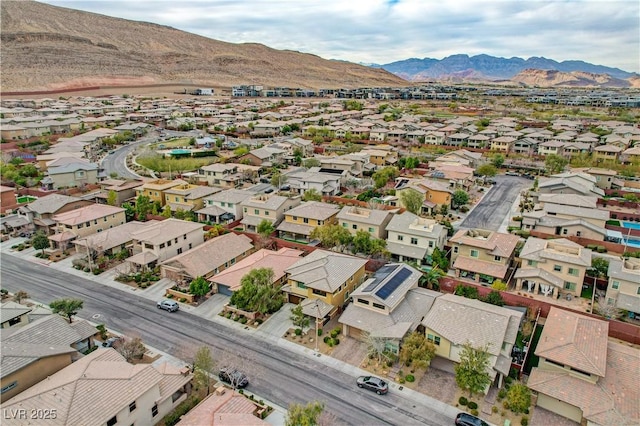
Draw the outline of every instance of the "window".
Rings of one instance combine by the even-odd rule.
[[[640,294],[640,288],[639,286],[636,293],[639,294]]]
[[[568,274],[574,276],[578,276],[579,274],[579,273],[578,269],[574,268],[568,268]]]
[[[413,245],[417,245],[418,243],[418,239],[414,237],[412,237],[410,241],[411,244]]]
[[[108,218],[107,220],[107,217],[104,217],[103,220],[105,222],[107,222]]]
[[[160,245],[160,249],[166,248],[165,247],[165,243],[161,243]]]
[[[434,246],[434,242],[433,241],[429,241],[428,243],[428,247],[431,248],[435,247]]]
[[[369,234],[370,233],[374,233],[374,228],[370,227],[368,229]]]
[[[182,254],[183,250],[182,248],[178,248],[177,251],[178,256],[180,254]]]
[[[178,242],[178,238],[175,238],[174,241],[175,244],[179,243]]]
[[[158,408],[157,404],[154,404],[151,410],[153,418],[154,417],[158,415]]]
[[[85,224],[86,227],[90,227],[91,225],[90,221],[87,221]]]
[[[131,412],[135,410],[136,408],[136,402],[134,401],[129,404],[129,411]]]
[[[307,224],[309,223],[309,219],[307,218],[303,218],[303,223]]]
[[[458,252],[459,251],[457,246],[456,245],[453,249],[453,252],[457,254]]]
[[[17,317],[10,319],[8,322],[9,326],[12,326],[17,324],[21,322],[21,317]]]
[[[299,220],[298,219],[298,217],[296,216],[292,216],[292,220],[295,221]]]
[[[619,281],[613,281],[612,284],[612,289],[618,289],[619,287]]]
[[[501,256],[494,256],[494,260],[499,262],[500,260],[501,262]]]
[[[113,417],[106,422],[107,426],[113,426],[117,424],[117,416],[115,416]]]
[[[352,229],[357,230],[357,224],[353,224],[352,227]]]
[[[371,304],[374,305],[372,306],[378,309],[384,310],[385,308],[385,306],[381,304],[373,302],[375,303]]]
[[[347,223],[344,223],[343,221],[342,226],[345,228],[347,228]]]
[[[303,289],[307,289],[307,286],[302,282],[297,282],[296,284],[298,288]]]
[[[431,334],[427,334],[427,340],[432,343],[439,346],[440,344],[440,338],[439,336],[435,336]]]
[[[192,247],[192,243],[189,243],[188,248],[189,249],[193,248]]]
[[[246,213],[247,212],[247,208],[245,208],[247,207],[243,208],[244,213]]]
[[[313,294],[315,294],[324,297],[326,297],[327,292],[320,290],[314,289],[312,290]]]
[[[265,211],[265,216],[269,216],[269,214],[270,212],[266,210]]]
[[[476,258],[480,255],[479,254],[478,250],[473,249],[471,250],[470,251],[470,256]]]
[[[187,239],[187,235],[185,233],[183,236],[183,240],[186,240]]]
[[[576,283],[570,282],[568,282],[568,281],[564,283],[564,289],[572,291],[575,291],[576,287]]]
[[[10,390],[14,389],[17,385],[17,381],[15,381],[1,388],[0,393],[4,393],[9,391]]]
[[[398,235],[397,237],[398,241],[403,241],[403,237],[402,235]]]
[[[260,211],[258,209],[254,209],[254,213],[255,215],[259,215]]]
[[[97,225],[97,220],[98,219],[94,220],[94,224]]]
[[[553,270],[557,272],[562,272],[562,267],[563,266],[555,264],[557,265],[554,265],[554,266]]]
[[[367,300],[358,298],[357,301],[357,302],[362,304],[369,305],[370,302]]]
[[[577,237],[581,237],[581,231],[576,231],[576,235]]]
[[[536,267],[537,265],[537,261],[529,260],[527,262],[528,267],[529,266],[531,266]]]
[[[167,247],[170,247],[172,244],[172,242],[170,241],[167,242]]]
[[[568,234],[568,230],[565,228],[563,228],[562,233],[563,235],[567,235]]]

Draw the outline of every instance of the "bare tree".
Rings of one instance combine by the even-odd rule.
[[[14,295],[14,301],[19,304],[21,304],[22,300],[29,298],[29,296],[27,292],[23,290],[18,290]]]
[[[390,359],[387,353],[386,348],[386,339],[376,336],[371,335],[373,334],[366,332],[368,333],[364,333],[364,340],[367,345],[367,353],[370,358],[376,358],[379,363],[386,361]]]
[[[114,344],[114,348],[124,357],[127,362],[130,362],[134,360],[139,360],[143,358],[146,348],[142,341],[141,337],[135,337],[131,338],[125,338],[121,340]]]
[[[617,308],[615,304],[612,304],[597,302],[596,311],[601,315],[607,319],[617,319],[620,315],[621,311]],[[601,300],[605,300],[602,297]]]
[[[207,346],[202,346],[197,351],[193,362],[195,375],[195,380],[199,387],[206,387],[208,396],[210,392],[211,376],[215,363],[211,354],[211,349]]]

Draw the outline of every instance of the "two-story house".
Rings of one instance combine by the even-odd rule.
[[[417,287],[422,273],[408,265],[401,263],[391,263],[380,268],[376,273],[353,292],[351,296],[354,303],[349,304],[338,320],[342,324],[344,335],[363,340],[369,335],[385,339],[385,348],[398,355],[401,342],[404,337],[415,330],[430,309],[434,301],[441,293]]]
[[[488,372],[493,381],[498,376],[498,388],[502,387],[502,381],[509,373],[511,365],[511,352],[517,336],[524,313],[519,311],[486,303],[476,299],[471,299],[451,294],[445,294],[434,299],[431,308],[422,321],[427,340],[433,343],[436,349],[436,356],[455,362],[460,362],[460,354],[465,344],[469,343],[475,348],[487,348],[489,355]],[[484,392],[488,392],[488,385]]]
[[[347,172],[339,170],[329,169],[325,169],[317,167],[312,167],[308,171],[302,170],[295,171],[286,174],[286,184],[290,186],[291,190],[297,193],[302,194],[311,189],[315,190],[320,194],[324,196],[332,196],[340,192],[341,181],[347,176]]]
[[[472,280],[483,285],[490,285],[498,279],[506,282],[515,254],[516,245],[519,241],[519,237],[514,235],[478,229],[461,229],[448,241],[451,246],[451,260],[456,276]]]
[[[580,297],[586,271],[591,267],[592,251],[564,238],[545,240],[529,236],[519,255],[523,263],[514,275],[517,290],[522,290],[551,297],[559,297],[561,293],[567,294],[576,297]]]
[[[127,201],[135,198],[136,192],[136,188],[142,186],[144,182],[141,180],[106,179],[98,183],[101,190],[96,196],[96,201],[103,204],[107,204],[110,194],[115,193],[115,201],[114,205],[120,206]]]
[[[279,238],[307,242],[310,240],[310,234],[316,227],[324,225],[337,223],[336,217],[340,210],[339,206],[321,202],[304,202],[284,213],[284,219],[277,228]]]
[[[270,167],[274,165],[283,163],[284,157],[287,151],[266,146],[264,147],[255,149],[237,159],[241,162],[246,162],[254,166]]]
[[[52,219],[56,222],[56,233],[48,237],[54,249],[65,250],[73,240],[81,239],[88,236],[126,223],[125,210],[120,207],[98,204],[92,204],[87,206],[55,215]]]
[[[197,178],[201,181],[206,181],[209,186],[215,186],[225,188],[239,188],[242,184],[242,173],[240,173],[236,164],[220,163],[215,163],[199,168]]]
[[[227,233],[214,238],[168,259],[160,263],[161,276],[186,285],[199,276],[207,278],[222,271],[247,257],[253,250],[253,244],[249,237],[232,233]]]
[[[92,202],[75,197],[68,196],[60,194],[51,194],[40,198],[31,203],[18,209],[18,214],[26,218],[34,227],[36,231],[41,231],[48,235],[55,231],[57,225],[52,216],[94,204]]]
[[[387,210],[377,210],[369,209],[357,206],[344,206],[337,215],[338,223],[344,228],[354,235],[360,230],[368,232],[372,237],[380,239],[386,239],[387,235],[386,227],[394,215],[393,211]]]
[[[578,423],[596,426],[631,425],[640,424],[640,407],[637,403],[640,398],[640,388],[637,380],[640,369],[640,352],[637,348],[608,339],[609,322],[585,316],[575,312],[551,307],[534,354],[539,357],[538,365],[532,369],[527,386],[537,394],[536,405]]]
[[[421,218],[410,212],[406,211],[401,214],[395,214],[386,226],[387,234],[387,250],[391,253],[392,257],[402,262],[407,261],[415,261],[419,265],[425,264],[430,265],[433,252],[436,248],[443,250],[447,237],[447,229],[432,219]]]
[[[98,165],[85,160],[72,157],[64,157],[53,161],[48,164],[46,175],[41,181],[41,185],[50,190],[55,190],[63,188],[80,187],[84,185],[97,183],[100,179],[99,170]]]
[[[171,218],[169,219],[155,223],[140,230],[132,232],[133,241],[131,250],[132,256],[126,260],[132,270],[136,270],[142,267],[148,268],[153,267],[158,263],[185,252],[200,245],[204,242],[203,224],[176,219]]]
[[[319,320],[323,320],[327,317],[333,318],[348,301],[354,290],[364,281],[366,260],[361,258],[323,250],[316,250],[294,264],[285,271],[288,275],[288,282],[282,289],[286,294],[289,303],[301,303],[308,299],[308,303],[303,303],[303,312]],[[319,319],[316,311],[322,312]]]
[[[180,185],[174,186],[164,191],[166,206],[167,204],[173,213],[179,210],[188,211],[196,211],[204,207],[204,199],[212,195],[221,191],[221,188],[197,185],[195,185],[186,183]]]
[[[242,202],[255,195],[254,193],[245,190],[235,189],[227,189],[204,198],[204,207],[196,212],[201,222],[222,223],[226,223],[230,221],[242,219],[243,213]]]
[[[270,221],[276,228],[284,218],[284,213],[297,206],[301,203],[301,197],[297,196],[293,198],[272,194],[258,194],[244,200],[241,204],[243,211],[243,218],[241,222],[245,231],[256,232],[259,224],[264,220]]]
[[[604,196],[604,190],[598,187],[596,178],[586,173],[560,173],[562,174],[553,175],[546,179],[540,181],[538,188],[538,193],[571,194],[600,197]]]
[[[633,318],[640,317],[640,259],[634,258],[621,259],[610,259],[608,270],[609,281],[606,294],[606,304],[612,305],[621,310],[627,311],[629,316]]]
[[[157,202],[162,206],[166,206],[165,191],[174,187],[187,184],[188,183],[180,179],[172,180],[158,179],[152,181],[146,182],[142,185],[136,188],[136,197],[141,196],[148,197],[152,203]]]
[[[396,179],[395,189],[401,205],[405,207],[402,203],[402,198],[401,194],[405,191],[413,190],[418,192],[424,200],[420,211],[421,214],[431,214],[436,207],[444,205],[451,208],[452,194],[454,193],[448,184],[431,179],[411,179],[400,177]]]

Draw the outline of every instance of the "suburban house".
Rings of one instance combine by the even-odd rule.
[[[299,170],[292,172],[286,174],[286,183],[292,191],[302,194],[311,189],[316,190],[318,194],[325,196],[332,196],[337,194],[340,190],[341,182],[348,173],[343,171],[330,169],[325,169],[317,167],[313,167],[308,170]]]
[[[391,147],[387,146],[388,149],[384,149],[380,146],[373,149],[367,149],[360,151],[361,154],[365,154],[369,156],[369,162],[379,167],[382,167],[390,165],[395,165],[398,160],[398,152],[391,149]]]
[[[255,195],[248,191],[237,189],[227,189],[209,196],[204,199],[204,207],[196,211],[200,221],[215,223],[226,223],[230,221],[243,219],[243,209],[240,203]]]
[[[312,202],[304,202],[297,206],[287,211],[284,216],[284,219],[277,228],[279,238],[308,242],[312,231],[317,227],[327,224],[333,224],[337,223],[336,217],[340,209],[337,205],[314,201]]]
[[[347,302],[355,289],[365,280],[365,266],[368,260],[356,257],[323,250],[315,250],[285,270],[288,275],[288,283],[282,289],[287,295],[288,302],[297,304],[309,299],[313,304],[304,304],[302,312],[319,320],[334,317]]]
[[[634,258],[610,259],[608,270],[609,281],[606,294],[606,304],[612,305],[621,310],[627,311],[630,318],[635,318],[640,317],[640,259]]]
[[[430,309],[435,299],[441,295],[439,292],[417,287],[422,273],[408,265],[401,263],[391,263],[382,267],[370,278],[354,291],[351,296],[353,301],[346,308],[338,320],[343,327],[344,335],[362,340],[368,335],[385,340],[385,348],[398,355],[401,341],[408,334],[416,330],[422,320]]]
[[[258,194],[244,200],[241,204],[243,211],[243,218],[241,222],[245,231],[256,232],[258,226],[263,220],[267,220],[276,227],[284,218],[284,213],[297,206],[301,203],[301,197],[299,196],[292,198],[273,194]]]
[[[0,374],[1,396],[3,407],[6,400],[22,392],[80,358],[82,352],[94,347],[93,337],[97,332],[96,328],[85,321],[76,321],[70,324],[59,315],[48,315],[23,326],[4,329],[0,332],[2,354]]]
[[[58,249],[65,250],[73,240],[80,239],[88,236],[124,224],[126,220],[124,208],[100,204],[90,204],[90,205],[55,215],[52,219],[56,222],[57,226],[55,234],[48,236],[54,250]]]
[[[414,190],[421,194],[424,200],[419,214],[431,214],[437,206],[444,206],[451,207],[452,196],[453,192],[450,188],[448,184],[431,179],[410,179],[401,177],[396,179],[396,195],[400,201],[401,207],[407,207],[402,204],[402,198],[401,194],[405,191]]]
[[[515,235],[477,229],[461,229],[448,241],[451,248],[451,263],[457,277],[469,279],[484,285],[490,285],[497,279],[508,282],[509,273],[515,256],[516,247],[520,239]]]
[[[243,180],[242,173],[239,172],[237,164],[217,163],[207,165],[199,168],[197,178],[201,181],[206,181],[209,186],[215,186],[225,188],[237,188],[241,186]]]
[[[55,424],[76,424],[101,426],[108,425],[154,424],[168,414],[186,399],[191,389],[192,374],[185,368],[178,368],[165,363],[157,367],[147,364],[130,364],[112,348],[95,351],[42,380],[27,390],[3,404],[3,408],[7,410],[25,409],[28,413],[41,409],[44,402],[49,410],[55,410],[56,415]],[[2,419],[5,425],[23,425],[25,420],[16,416],[9,419]]]
[[[111,193],[115,193],[115,201],[114,205],[120,206],[125,202],[135,199],[137,188],[143,185],[144,181],[140,180],[105,179],[98,183],[101,189],[101,190],[96,196],[96,201],[103,204],[107,204],[107,201]]]
[[[401,214],[395,214],[386,226],[387,235],[387,249],[391,254],[394,259],[398,259],[400,262],[411,261],[415,261],[419,265],[425,264],[430,265],[432,262],[431,256],[436,248],[443,250],[445,244],[447,239],[447,229],[434,220],[430,219],[422,218],[410,212],[406,211]]]
[[[581,219],[593,225],[598,228],[604,228],[610,214],[609,211],[599,209],[597,202],[599,197],[571,194],[547,193],[537,195],[537,203],[534,207],[533,211],[523,213],[523,225],[533,225],[531,229],[541,223],[548,222],[553,222],[562,223],[562,220],[572,221],[577,219]],[[561,235],[570,235],[568,228],[566,231],[561,229]],[[546,227],[553,226],[548,224]]]
[[[604,190],[612,188],[613,183],[617,176],[617,172],[615,170],[600,168],[572,168],[571,172],[580,173],[584,173],[588,174],[592,176],[596,179],[596,186]]]
[[[231,233],[227,233],[214,238],[168,259],[160,263],[161,275],[176,282],[186,284],[200,276],[208,278],[243,259],[253,251],[252,241],[248,236]]]
[[[80,187],[87,184],[96,184],[101,178],[98,166],[85,160],[72,157],[64,157],[53,161],[48,164],[46,175],[40,182],[42,186],[48,190],[55,190],[63,188]]]
[[[174,180],[158,179],[157,180],[149,181],[136,188],[136,197],[141,196],[149,197],[150,203],[158,202],[161,206],[165,206],[166,202],[164,191],[180,185],[184,185],[188,182],[178,179]]]
[[[204,425],[227,426],[269,426],[270,423],[261,419],[259,406],[253,400],[242,394],[224,386],[220,386],[187,413],[180,418],[176,426],[200,426]]]
[[[386,227],[393,217],[394,212],[389,210],[377,210],[365,208],[357,206],[344,206],[336,216],[339,224],[354,236],[359,230],[367,231],[373,238],[386,239],[387,233]]]
[[[636,348],[608,340],[609,322],[589,317],[574,312],[551,307],[534,354],[539,357],[538,366],[532,369],[527,386],[538,394],[536,405],[567,418],[578,423],[596,426],[633,425],[640,424],[640,390],[637,373],[640,369],[640,351]]]
[[[88,249],[100,255],[115,255],[123,250],[127,250],[132,246],[133,238],[132,234],[154,224],[159,222],[151,219],[151,221],[143,222],[134,221],[125,223],[87,236],[83,238],[74,240],[73,243],[76,248],[76,252],[88,254]]]
[[[202,209],[204,206],[204,198],[221,191],[220,188],[206,186],[196,185],[186,183],[180,185],[174,186],[164,191],[166,206],[167,204],[173,213],[179,210],[186,211],[190,211]]]
[[[240,162],[245,162],[251,165],[255,166],[270,167],[276,164],[282,163],[285,155],[287,151],[276,148],[266,146],[261,148],[254,149],[237,159]]]
[[[209,280],[212,284],[212,288],[215,292],[230,296],[236,291],[241,288],[241,281],[244,276],[253,270],[261,268],[270,268],[273,272],[273,278],[272,285],[277,286],[285,284],[287,280],[286,270],[301,259],[303,252],[298,250],[287,248],[282,248],[277,251],[262,249],[250,255],[215,274]]]
[[[29,323],[29,313],[31,312],[31,308],[21,304],[12,301],[3,303],[0,306],[0,329],[5,329],[7,328],[25,325]]]
[[[60,214],[93,204],[92,202],[75,197],[68,196],[60,194],[52,194],[39,198],[31,203],[18,209],[18,214],[27,218],[28,221],[34,225],[36,231],[42,231],[48,235],[55,231],[56,223],[53,219],[54,215]]]
[[[17,206],[16,192],[16,188],[0,185],[0,206],[2,206],[2,211],[3,213],[11,210],[12,208]]]
[[[136,270],[140,268],[152,268],[158,263],[180,254],[200,245],[204,242],[203,224],[176,219],[171,218],[163,221],[154,223],[139,230],[132,232],[132,256],[126,260],[132,270]]]
[[[546,180],[541,179],[538,188],[540,194],[548,193],[563,194],[573,194],[596,197],[604,197],[604,190],[598,187],[596,178],[589,174],[585,173],[562,173],[551,176]]]
[[[564,238],[545,240],[533,237],[528,237],[519,255],[523,262],[514,275],[516,282],[516,289],[557,298],[563,293],[575,297],[580,297],[586,271],[591,267],[592,251]]]
[[[437,356],[455,362],[460,362],[460,353],[467,342],[475,348],[486,348],[490,355],[488,372],[493,380],[497,379],[497,387],[502,387],[502,381],[509,373],[511,365],[511,352],[517,336],[524,313],[520,311],[494,305],[477,300],[451,294],[444,294],[434,299],[431,308],[422,321],[427,339],[435,345]]]

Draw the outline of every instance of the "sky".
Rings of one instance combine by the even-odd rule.
[[[288,49],[317,55],[326,59],[336,59],[354,62],[383,64],[410,58],[430,58],[441,59],[452,54],[486,54],[504,58],[541,56],[558,61],[577,60],[618,68],[631,72],[640,72],[640,0],[333,0],[72,0],[39,0],[53,5],[88,11],[116,17],[165,25],[218,40],[235,43],[256,42],[277,49]]]

